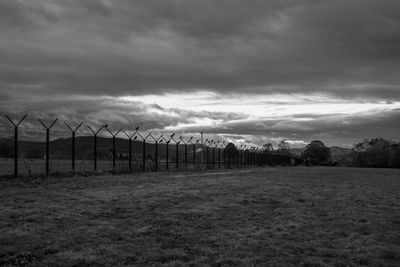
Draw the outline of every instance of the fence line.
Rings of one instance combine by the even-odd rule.
[[[139,132],[139,126],[133,131],[121,129],[112,131],[106,123],[97,128],[87,124],[86,127],[91,135],[79,135],[79,130],[82,130],[83,122],[78,123],[74,128],[68,122],[64,122],[65,130],[56,129],[52,130],[53,126],[61,127],[56,118],[51,124],[46,124],[42,120],[38,120],[45,130],[45,141],[43,141],[43,131],[37,132],[38,129],[31,126],[25,128],[22,123],[28,115],[25,115],[17,122],[6,116],[9,121],[14,128],[14,139],[11,134],[3,124],[1,133],[9,134],[9,138],[1,144],[3,171],[0,171],[0,175],[13,175],[18,178],[22,164],[25,176],[43,172],[46,176],[53,172],[65,172],[109,170],[130,172],[135,171],[187,170],[192,169],[202,170],[207,169],[242,168],[262,167],[275,162],[277,157],[258,147],[246,144],[234,145],[226,141],[207,139],[202,143],[202,138],[197,139],[193,136],[189,137],[177,137],[175,133],[169,135],[164,133],[156,135],[151,132]],[[14,170],[6,169],[13,162]],[[14,145],[11,153],[10,141],[13,141]],[[111,137],[103,137],[106,132]],[[24,133],[19,136],[19,132]]]

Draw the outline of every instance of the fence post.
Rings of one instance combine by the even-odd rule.
[[[135,131],[132,135],[128,135],[123,129],[122,131],[128,138],[129,142],[128,140],[128,158],[129,164],[128,162],[129,168],[130,173],[132,170],[132,137],[134,141],[136,138],[137,140],[137,136],[135,136],[136,133],[139,128],[137,127]]]
[[[146,151],[146,141],[149,136],[152,136],[154,138],[151,134],[151,132],[145,137],[142,136],[138,131],[139,127],[137,127],[136,130],[136,134],[141,137],[143,142],[142,153],[142,170],[145,171],[146,169],[146,161],[145,157]]]
[[[160,136],[156,139],[151,135],[151,136],[155,141],[155,171],[158,171],[158,142],[160,139],[160,144],[163,140],[162,139],[162,135]]]
[[[170,140],[166,141],[166,168],[168,172],[169,170],[169,145],[170,141],[168,141]]]
[[[49,156],[50,144],[50,131],[51,127],[55,124],[58,119],[57,117],[50,125],[51,126],[46,126],[39,118],[38,120],[43,126],[46,130],[46,176],[48,176],[49,172],[49,162],[50,154]]]
[[[240,149],[240,167],[243,168],[243,151],[244,150]]]
[[[185,142],[184,140],[185,146],[185,161],[186,169],[188,169],[188,146],[191,142],[191,141],[193,138],[193,136],[191,136],[188,141]]]
[[[239,168],[239,150],[236,150],[236,154],[235,152],[236,156],[236,167]]]
[[[213,146],[213,169],[215,169],[215,146]]]
[[[257,149],[255,151],[256,162],[255,166],[256,164],[256,167],[259,167],[259,153]]]
[[[185,147],[185,166],[187,170],[188,166],[188,154],[187,156],[188,152],[188,148],[187,150],[188,146],[188,140],[186,143],[182,138],[183,143],[184,141]]]
[[[218,148],[218,167],[220,170],[221,166],[221,148]]]
[[[72,134],[72,149],[71,153],[72,167],[72,171],[75,172],[75,135],[76,131],[80,128],[83,123],[82,121],[75,129],[71,129],[73,128],[69,126],[67,122],[64,122],[64,124],[68,127]]]
[[[249,164],[250,166],[248,167],[253,167],[253,154],[251,149],[249,150],[250,156],[249,154],[250,158],[249,156],[250,161]]]
[[[203,136],[203,132],[201,132],[201,140],[200,138],[201,142],[201,171],[204,171],[204,154],[203,156],[204,151],[204,147]]]
[[[145,140],[143,140],[143,144],[142,155],[142,165],[143,171],[147,170],[145,169],[146,163],[145,155],[146,151],[146,144]]]
[[[192,150],[193,148],[192,155],[192,160],[193,168],[195,168],[195,143],[193,143],[193,136],[191,136],[187,143],[190,144],[188,143],[192,144]]]
[[[178,162],[179,152],[179,146],[180,142],[182,142],[183,137],[181,136],[176,144],[176,168],[178,171],[178,166],[179,168],[178,164],[179,160]]]
[[[179,158],[178,160],[179,154],[179,149],[178,151],[179,146],[179,142],[177,142],[176,145],[176,170],[178,170],[179,164]]]
[[[94,135],[94,171],[97,171],[97,134],[104,128],[108,126],[108,124],[104,124],[106,125],[102,125],[97,131],[94,131],[88,124],[87,126],[89,129]]]
[[[248,168],[252,167],[251,166],[251,148],[249,148],[248,151],[247,155],[248,153]]]
[[[206,169],[209,169],[209,146],[207,144],[208,140],[207,138],[205,142],[206,148]]]
[[[94,171],[97,171],[97,134],[95,134],[94,137]]]
[[[27,114],[26,114],[16,123],[14,123],[14,122],[10,117],[6,115],[6,117],[11,123],[14,127],[14,177],[17,178],[18,176],[18,127],[27,116]]]
[[[193,164],[194,166],[192,167],[195,167],[196,161],[195,163],[196,158],[195,160],[196,156],[196,144],[193,144]]]
[[[231,161],[230,158],[231,154],[229,149],[227,152],[227,168],[230,169],[230,165]]]
[[[158,141],[155,141],[155,171],[158,171]]]
[[[225,149],[222,150],[223,162],[223,166],[225,170],[226,168],[226,156]]]
[[[128,164],[130,173],[132,170],[132,161],[131,163],[132,155],[132,141],[131,143],[132,139],[130,137],[128,140],[129,145],[128,146],[128,159],[129,163]]]
[[[187,152],[187,143],[185,143],[185,163],[186,169],[188,165]]]
[[[112,136],[112,140],[113,148],[112,146],[113,162],[113,169],[115,172],[116,162],[116,137],[122,130],[122,128],[120,129],[114,134],[106,127],[106,129],[110,134]]]

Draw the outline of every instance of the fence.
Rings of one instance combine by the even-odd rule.
[[[22,124],[27,115],[17,122],[6,115],[10,125],[0,124],[0,165],[0,176],[11,175],[17,176],[24,175],[28,176],[38,174],[48,175],[55,172],[108,171],[128,172],[147,171],[171,171],[262,167],[268,164],[290,164],[291,157],[275,155],[256,147],[245,144],[234,145],[224,140],[203,139],[203,133],[196,136],[178,136],[174,133],[170,134],[163,133],[155,134],[151,132],[140,132],[138,127],[132,131],[121,129],[113,130],[106,124],[96,128],[88,124],[79,123],[74,126],[67,122],[62,123],[56,119],[47,123],[42,120],[38,120],[36,125],[32,123]]]

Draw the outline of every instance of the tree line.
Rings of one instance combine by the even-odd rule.
[[[314,166],[312,165],[325,166],[347,166],[364,167],[387,168],[400,168],[400,143],[395,141],[380,138],[367,139],[354,145],[348,154],[344,155],[339,159],[333,159],[331,153],[331,149],[328,147],[320,140],[315,140],[309,143],[299,155],[294,154],[287,140],[282,140],[275,149],[271,143],[264,144],[261,151],[268,153],[288,157],[301,157],[305,165]],[[7,158],[11,158],[13,155],[13,146],[9,139],[0,139],[0,157]],[[227,158],[234,156],[238,148],[232,143],[228,143],[223,152]],[[34,149],[33,151],[27,151],[26,158],[36,158]],[[104,151],[104,155],[109,154],[109,151]],[[39,152],[38,157],[42,157],[42,153]]]
[[[392,140],[387,140],[381,137],[377,138],[367,139],[361,142],[354,144],[348,155],[344,155],[339,159],[332,160],[331,149],[325,145],[321,140],[314,140],[307,145],[300,155],[305,165],[342,166],[367,167],[384,168],[400,168],[400,143]],[[282,140],[278,145],[278,147],[275,151],[271,143],[264,144],[263,148],[266,152],[289,156],[294,153],[290,148],[289,144],[286,140]]]

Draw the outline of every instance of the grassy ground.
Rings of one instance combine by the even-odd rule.
[[[146,174],[48,179],[36,179],[32,181],[0,181],[0,265],[42,265],[79,266],[130,265],[201,266],[205,265],[220,266],[242,265],[259,266],[321,266],[400,265],[400,170],[374,169],[300,167],[286,168],[277,167],[243,172],[233,171],[228,173]]]

